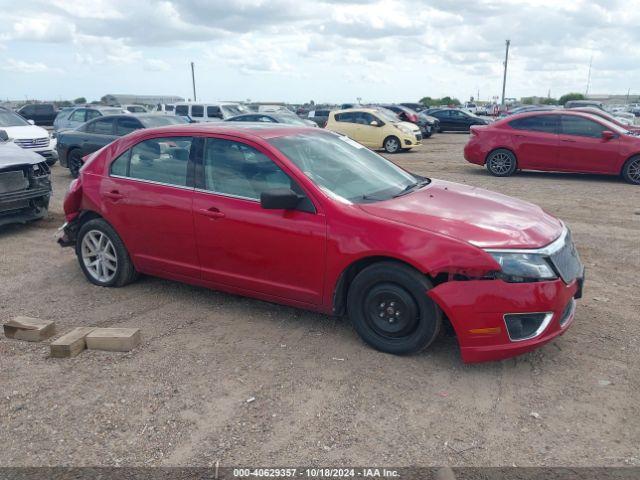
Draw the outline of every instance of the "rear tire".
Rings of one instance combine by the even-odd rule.
[[[625,181],[632,184],[640,185],[640,155],[637,155],[630,158],[624,165],[622,171],[622,175]]]
[[[380,351],[400,355],[416,353],[428,347],[440,332],[442,321],[440,309],[425,293],[432,288],[431,282],[421,273],[406,265],[389,261],[372,264],[360,272],[354,279],[349,288],[347,296],[347,308],[348,314],[356,331],[363,340],[372,347]]]
[[[401,149],[401,142],[397,137],[393,136],[389,136],[384,140],[383,145],[384,150],[390,154],[398,153]]]
[[[106,287],[121,287],[137,279],[137,273],[121,238],[109,223],[101,218],[97,218],[88,221],[81,226],[77,235],[76,248],[76,254],[82,270],[89,281],[96,285]]]
[[[78,149],[74,149],[68,154],[68,158],[67,162],[70,173],[73,178],[77,178],[79,174],[79,171],[83,164],[82,161],[82,152]]]
[[[517,161],[515,155],[510,151],[506,149],[497,149],[489,154],[486,160],[486,168],[491,174],[497,177],[507,177],[513,175],[517,169]]]

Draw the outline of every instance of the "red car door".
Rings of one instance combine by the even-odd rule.
[[[619,136],[608,139],[603,137],[602,132],[608,130],[608,127],[594,120],[576,115],[561,115],[560,124],[560,139],[557,168],[558,171],[597,173],[619,173],[621,146]]]
[[[143,272],[152,273],[159,271],[190,277],[199,277],[200,271],[194,236],[192,205],[194,186],[189,186],[188,165],[194,138],[179,136],[149,139],[138,143],[121,155],[111,164],[109,176],[102,181],[100,190],[105,216],[122,237],[135,264]]]
[[[558,117],[554,115],[536,115],[515,119],[508,124],[513,130],[511,137],[519,168],[537,170],[552,170],[556,168],[559,142],[559,137],[557,133]]]
[[[260,207],[260,192],[275,188],[291,188],[300,193],[304,193],[292,178],[277,165],[261,147],[223,138],[206,138],[201,168],[196,168],[198,187],[194,195],[193,209],[197,246],[204,280],[270,296],[316,305],[321,303],[325,261],[326,225],[324,214],[316,210],[309,198],[303,202],[304,208],[297,210],[267,210]]]

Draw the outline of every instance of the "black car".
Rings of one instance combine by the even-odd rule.
[[[61,131],[57,137],[57,149],[61,165],[69,168],[71,175],[76,178],[82,163],[82,158],[87,155],[96,151],[120,137],[139,129],[189,123],[187,119],[177,116],[148,114],[140,115],[108,115],[91,120],[74,129]]]
[[[42,103],[40,104],[29,104],[24,106],[18,110],[18,113],[27,120],[32,120],[36,126],[52,126],[55,118],[58,113],[58,111],[53,104]]]
[[[300,118],[292,114],[286,114],[274,113],[268,112],[270,113],[250,113],[238,115],[224,120],[230,122],[250,122],[273,123],[282,123],[303,126],[310,126],[317,127],[316,123],[310,120]]]
[[[308,112],[306,119],[312,121],[318,125],[319,127],[324,128],[328,120],[329,114],[331,110],[327,109],[320,109],[316,110],[312,110]]]
[[[427,114],[438,119],[440,123],[440,131],[460,131],[469,132],[471,125],[486,125],[490,122],[486,120],[462,110],[450,108],[445,108],[441,109],[427,110]]]

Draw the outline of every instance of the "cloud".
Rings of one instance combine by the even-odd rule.
[[[50,67],[44,63],[38,62],[28,62],[21,60],[17,60],[13,58],[6,58],[0,68],[5,71],[24,74],[42,73],[49,72],[47,73],[59,72],[59,69]]]

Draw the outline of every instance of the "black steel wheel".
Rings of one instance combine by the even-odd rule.
[[[433,286],[425,275],[406,265],[390,261],[374,263],[360,272],[354,279],[349,287],[347,298],[347,311],[356,331],[367,344],[380,351],[396,354],[409,354],[419,352],[431,344],[440,331],[442,322],[440,309],[425,293]]]

